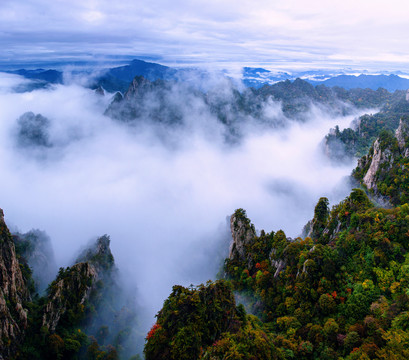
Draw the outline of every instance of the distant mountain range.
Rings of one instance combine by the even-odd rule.
[[[321,84],[331,88],[337,86],[349,90],[355,88],[368,88],[374,90],[383,88],[391,92],[398,90],[405,90],[409,88],[409,79],[401,72],[374,75],[365,73],[357,76],[345,70],[336,71],[320,70],[297,72],[275,72],[262,68],[243,67],[241,82],[247,87],[260,88],[265,85],[271,85],[278,82],[288,80],[293,81],[299,77],[315,86]],[[125,92],[135,76],[142,76],[151,81],[159,80],[194,82],[198,83],[202,80],[211,78],[211,74],[205,70],[194,68],[173,68],[158,64],[135,59],[127,65],[101,70],[98,75],[94,75],[89,87],[94,88],[101,87],[110,92],[118,91]],[[20,69],[6,72],[23,76],[28,79],[37,80],[28,90],[53,84],[61,84],[64,80],[62,71],[47,69],[40,69],[32,70]],[[91,72],[80,71],[75,73],[76,75],[85,73],[90,76]],[[25,89],[17,89],[23,92]]]
[[[315,86],[321,84],[331,88],[337,86],[349,90],[355,88],[369,89],[376,90],[379,88],[383,88],[391,92],[398,90],[405,90],[409,88],[409,81],[403,73],[398,72],[395,74],[363,74],[355,75],[344,73],[348,71],[332,71],[318,70],[292,73],[282,72],[274,72],[261,68],[252,68],[244,67],[242,81],[248,87],[260,88],[265,85],[270,85],[280,81],[289,80],[293,81],[297,78],[300,78]]]

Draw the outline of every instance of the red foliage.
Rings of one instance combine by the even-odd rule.
[[[255,267],[258,269],[262,268],[261,267],[260,263],[256,263]]]
[[[151,339],[154,335],[157,330],[161,327],[158,323],[155,323],[152,327],[150,331],[148,333],[146,339],[147,337],[147,340]]]
[[[337,292],[335,291],[334,290],[332,294],[331,294],[334,299],[337,297]]]

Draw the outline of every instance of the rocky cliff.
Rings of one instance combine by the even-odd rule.
[[[95,289],[97,281],[101,280],[109,276],[109,271],[114,267],[114,260],[109,246],[110,240],[108,236],[104,235],[96,240],[96,242],[84,250],[77,259],[76,264],[65,269],[61,268],[56,280],[51,283],[43,316],[42,325],[46,327],[50,332],[54,332],[57,328],[60,321],[69,322],[73,320],[69,318],[71,313],[77,314],[78,321],[85,310],[85,304],[90,298],[92,291]]]
[[[4,221],[4,213],[0,208],[0,357],[7,359],[11,357],[16,351],[18,347],[22,342],[27,325],[27,311],[24,307],[26,302],[30,299],[26,281],[21,270],[19,262],[17,258],[14,244],[9,231]]]
[[[409,145],[408,147],[409,139],[409,126],[408,122],[403,120],[403,118],[401,118],[399,124],[399,125],[395,132],[395,136],[398,142],[399,149],[400,149],[404,157],[409,157]]]
[[[246,256],[246,245],[250,244],[256,236],[256,232],[254,226],[247,217],[245,211],[242,209],[237,209],[230,219],[230,225],[232,237],[232,241],[230,245],[229,254],[229,259],[232,260],[236,258],[240,260],[244,260]]]
[[[42,321],[42,326],[47,328],[51,332],[55,332],[61,320],[68,322],[73,322],[72,316],[79,319],[84,311],[84,303],[89,297],[93,283],[97,276],[97,272],[91,264],[86,262],[80,263],[66,269],[61,269],[56,280],[50,286],[50,290],[44,310]]]
[[[11,235],[4,221],[3,212],[0,208],[0,359],[52,359],[95,358],[118,358],[117,352],[128,358],[136,353],[136,327],[135,304],[128,301],[120,284],[117,271],[110,248],[110,238],[106,235],[100,237],[81,252],[74,265],[60,269],[55,280],[50,283],[44,296],[38,296],[38,283],[33,281],[37,274],[41,277],[41,264],[45,272],[52,255],[48,238],[43,232],[36,230],[23,234]],[[34,273],[28,266],[33,266]]]
[[[368,189],[372,189],[377,190],[377,175],[379,170],[382,165],[386,164],[388,171],[392,165],[394,158],[391,149],[387,148],[382,150],[380,144],[380,140],[376,139],[373,145],[372,154],[367,156],[363,162],[370,162],[369,167],[363,179],[363,183],[367,186]]]
[[[358,180],[377,197],[382,201],[386,200],[395,205],[409,200],[406,188],[409,168],[409,119],[406,117],[402,117],[398,127],[394,133],[386,131],[381,132],[380,136],[376,139],[367,155],[358,160],[358,165],[352,175]]]
[[[267,234],[262,229],[258,237],[254,226],[247,217],[245,210],[241,209],[237,209],[230,219],[230,223],[232,238],[230,246],[229,255],[228,259],[230,264],[238,265],[248,270],[251,274],[256,273],[264,266],[260,264],[260,257],[256,255],[257,251],[263,249],[264,256],[268,258],[276,278],[285,268],[287,263],[285,248],[291,243],[291,239],[287,238],[283,231],[273,232]]]

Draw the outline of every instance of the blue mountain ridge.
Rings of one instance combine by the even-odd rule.
[[[288,80],[293,81],[299,77],[315,86],[321,84],[331,88],[337,86],[349,90],[355,88],[368,88],[374,90],[383,88],[391,92],[398,90],[405,90],[409,88],[409,80],[396,74],[404,73],[372,75],[368,74],[361,74],[357,76],[329,70],[315,70],[289,73],[284,71],[272,72],[263,68],[243,67],[241,82],[247,87],[260,88],[265,85],[270,85],[282,81]],[[120,91],[124,93],[135,76],[142,76],[150,81],[154,81],[159,79],[169,81],[188,81],[193,82],[211,77],[207,71],[194,68],[174,68],[151,62],[136,59],[125,65],[106,69],[101,71],[88,86],[95,89],[101,87],[110,92]],[[28,79],[37,80],[37,84],[26,90],[27,91],[40,87],[45,87],[51,84],[63,84],[63,72],[51,69],[39,69],[33,70],[19,69],[3,71],[8,73],[20,75]],[[78,71],[78,75],[87,71]]]

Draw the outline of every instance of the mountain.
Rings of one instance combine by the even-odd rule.
[[[328,87],[340,87],[348,90],[357,88],[377,90],[379,88],[383,88],[391,92],[398,90],[404,90],[409,89],[409,79],[395,74],[390,74],[372,75],[363,73],[357,76],[346,74],[344,70],[338,71],[316,70],[312,71],[292,72],[274,72],[261,68],[255,68],[243,67],[242,80],[245,85],[249,87],[260,88],[265,85],[271,85],[281,81],[289,80],[293,81],[298,78],[300,78],[315,86],[318,85],[324,85]]]
[[[177,73],[177,70],[159,64],[142,61],[143,60],[134,60],[128,65],[108,69],[95,79],[91,86],[92,88],[96,88],[100,86],[106,90],[111,92],[118,91],[125,92],[135,76],[142,76],[152,82],[159,79],[165,79],[169,80],[174,79]]]
[[[373,144],[367,155],[362,157],[358,162],[358,165],[354,171],[353,175],[370,193],[379,198],[390,203],[395,206],[409,202],[409,192],[407,188],[407,180],[408,174],[407,167],[409,164],[409,117],[405,116],[400,119],[399,125],[395,132],[383,130]]]
[[[63,82],[63,73],[60,71],[50,69],[46,70],[44,69],[28,70],[24,69],[18,69],[20,70],[8,71],[8,73],[19,75],[24,77],[28,79],[41,80],[47,83],[58,84],[62,84]]]
[[[407,76],[399,71],[394,74],[371,75],[364,72],[358,76],[348,74],[349,70],[341,70],[337,71],[331,70],[290,71],[271,71],[263,68],[243,67],[241,81],[247,87],[251,87],[256,89],[279,82],[288,80],[293,81],[300,78],[315,86],[322,85],[329,87],[340,87],[348,90],[356,88],[377,90],[379,88],[383,88],[391,92],[398,90],[405,90],[409,88],[409,79],[401,76]],[[93,89],[100,87],[110,92],[125,92],[135,76],[142,76],[152,82],[159,80],[188,82],[200,89],[203,82],[211,82],[214,76],[229,78],[223,72],[213,75],[204,69],[194,68],[174,68],[151,62],[135,59],[127,65],[100,70],[97,75],[88,70],[73,71],[75,76],[92,76],[93,80],[88,85]],[[32,84],[22,86],[15,90],[22,92],[46,87],[50,84],[60,84],[64,82],[63,72],[51,69],[37,69],[33,70],[20,69],[16,70],[7,70],[6,72],[23,76],[28,79],[35,80]]]
[[[174,69],[155,63],[147,62],[140,60],[135,59],[128,65],[114,68],[107,70],[107,75],[129,83],[133,80],[135,76],[142,76],[151,81],[159,79],[165,80],[166,79],[173,79],[178,71]]]
[[[0,209],[0,306],[0,358],[10,359],[16,354],[24,339],[28,325],[27,304],[31,299],[29,288],[29,281],[28,277],[30,272],[27,265],[19,262],[12,237],[5,223],[3,210]]]
[[[407,204],[391,209],[375,207],[362,189],[354,189],[349,196],[329,210],[327,198],[321,198],[316,206],[309,233],[310,237],[290,239],[281,231],[267,233],[263,230],[255,234],[254,227],[243,209],[239,209],[231,216],[232,234],[231,251],[223,266],[223,277],[235,293],[236,301],[244,305],[249,315],[239,308],[218,306],[220,313],[215,318],[221,322],[218,326],[225,329],[222,335],[211,331],[211,325],[202,320],[218,301],[214,296],[207,296],[207,303],[200,302],[206,288],[202,285],[187,289],[175,287],[157,316],[157,322],[148,335],[145,350],[148,359],[185,359],[194,352],[196,359],[212,359],[219,360],[228,358],[259,359],[349,359],[404,359],[407,353],[409,334],[408,250],[409,208]],[[214,334],[215,338],[208,341],[204,334]],[[238,315],[235,326],[231,326],[231,319]]]
[[[190,118],[197,112],[201,113],[206,112],[214,116],[225,129],[226,137],[235,141],[241,137],[242,128],[251,120],[261,126],[276,127],[285,126],[289,120],[306,121],[309,112],[315,105],[324,108],[329,112],[335,115],[346,115],[356,108],[370,108],[381,107],[403,93],[391,94],[385,90],[356,89],[346,90],[339,88],[330,88],[323,85],[314,86],[302,79],[288,80],[271,85],[265,85],[258,89],[248,88],[240,91],[233,83],[220,86],[216,85],[206,91],[201,91],[187,83],[183,82],[160,80],[151,81],[141,76],[136,76],[131,83],[124,95],[117,93],[104,113],[115,120],[134,126],[149,120],[152,125],[161,124],[168,126],[186,126],[186,118]],[[282,111],[269,111],[269,108],[275,106]]]
[[[358,103],[372,101],[372,107],[380,107],[380,111],[374,114],[367,114],[362,116],[354,121],[351,128],[347,128],[341,131],[336,127],[329,132],[324,141],[325,149],[328,156],[335,161],[342,161],[345,157],[350,158],[357,157],[359,158],[366,155],[371,145],[383,130],[395,131],[398,127],[401,118],[406,117],[409,112],[409,102],[405,91],[396,91],[392,94],[383,89],[379,89],[375,92],[372,92],[371,99],[365,99],[359,94],[366,90],[353,89],[348,92],[355,92],[358,97],[355,97]]]
[[[409,105],[404,91],[397,91],[392,94],[384,90],[342,90],[339,95],[358,102],[363,101],[359,94],[367,94],[365,101],[384,101],[379,119],[370,114],[358,120],[355,130],[350,129],[356,138],[363,137],[365,143],[376,137],[367,154],[360,159],[352,175],[363,186],[353,190],[345,199],[330,208],[328,199],[321,196],[315,207],[313,217],[305,226],[302,237],[291,239],[281,230],[268,232],[256,229],[243,209],[237,209],[230,218],[231,236],[230,251],[219,274],[220,279],[215,283],[187,288],[176,286],[157,315],[157,321],[148,334],[145,349],[146,359],[188,359],[190,354],[194,354],[194,358],[220,360],[229,358],[238,359],[405,359],[408,354],[409,338],[409,172]],[[301,80],[265,86],[253,91],[266,96],[280,96],[285,102],[306,97],[314,100],[321,90],[325,94],[341,90],[306,84]],[[231,292],[235,293],[235,301],[224,307]],[[210,295],[210,289],[216,289],[216,284],[224,287]],[[216,303],[220,314],[211,311]],[[223,329],[222,333],[213,330],[213,326]],[[339,129],[334,134],[342,140]],[[396,130],[389,130],[397,121]]]
[[[53,269],[53,260],[47,235],[37,230],[33,230],[25,234],[11,235],[4,221],[4,213],[0,209],[0,286],[0,359],[20,360],[29,359],[110,359],[129,358],[135,350],[135,343],[140,335],[135,334],[136,324],[135,310],[127,306],[128,301],[120,285],[113,256],[110,249],[110,238],[106,235],[100,237],[82,251],[72,266],[60,269],[55,279],[51,282],[43,295],[39,296],[38,291]]]
[[[403,78],[397,75],[392,74],[390,75],[368,75],[362,74],[358,76],[350,75],[341,75],[325,80],[321,82],[314,81],[310,81],[313,85],[322,84],[331,87],[336,86],[341,87],[348,90],[355,88],[361,88],[363,89],[368,88],[373,90],[377,90],[379,88],[383,88],[391,92],[398,90],[404,90],[409,89],[409,79]]]

